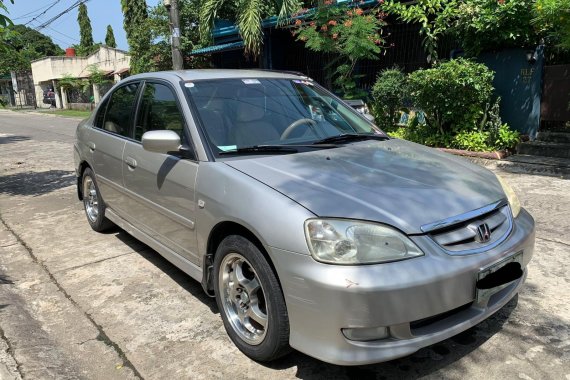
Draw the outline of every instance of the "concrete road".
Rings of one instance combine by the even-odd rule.
[[[204,295],[199,284],[186,276],[150,249],[118,229],[106,234],[95,233],[89,227],[76,193],[72,157],[72,141],[77,120],[0,111],[0,378],[115,379],[131,378],[164,379],[192,378],[271,379],[303,378],[349,379],[422,378],[570,379],[570,313],[568,300],[570,272],[570,181],[546,176],[503,173],[517,190],[524,206],[535,216],[538,227],[536,253],[529,269],[527,284],[519,296],[488,320],[458,336],[425,349],[405,358],[382,364],[358,367],[343,367],[326,364],[299,353],[294,353],[275,363],[263,365],[251,361],[236,349],[226,335],[214,300]]]

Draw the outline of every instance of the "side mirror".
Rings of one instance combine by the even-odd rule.
[[[181,144],[180,136],[175,132],[171,130],[156,130],[152,131],[149,131],[143,134],[142,141],[143,149],[153,152],[158,153],[166,153],[175,151],[179,151]]]

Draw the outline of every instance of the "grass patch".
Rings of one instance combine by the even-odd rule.
[[[56,110],[51,112],[52,113],[56,115],[69,117],[86,118],[90,116],[91,115],[91,111],[71,110]]]

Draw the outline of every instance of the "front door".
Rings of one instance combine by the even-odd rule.
[[[197,161],[166,154],[150,152],[143,149],[141,142],[142,135],[147,131],[169,129],[179,133],[182,143],[187,143],[189,135],[185,129],[185,122],[175,94],[169,85],[162,83],[146,82],[143,88],[134,131],[134,139],[127,141],[123,156],[123,176],[127,191],[130,222],[163,244],[197,265],[201,265],[198,259],[195,226],[196,207],[195,202],[195,183],[199,166]]]
[[[90,134],[87,142],[92,156],[93,167],[102,198],[107,206],[123,215],[125,196],[123,182],[122,156],[126,140],[132,133],[133,116],[136,102],[136,97],[140,82],[135,82],[120,87],[113,92],[110,97],[105,100],[106,103],[101,105],[95,119],[94,127]]]

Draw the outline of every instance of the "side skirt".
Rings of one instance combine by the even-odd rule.
[[[141,231],[119,216],[111,209],[107,208],[105,211],[105,216],[110,220],[135,238],[146,244],[158,252],[162,256],[174,265],[194,279],[202,283],[203,276],[203,272],[201,268],[194,264]]]

